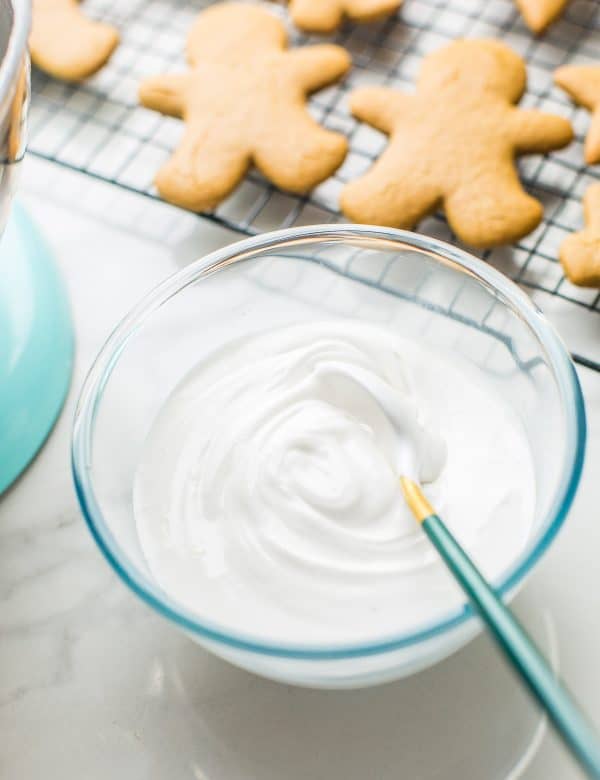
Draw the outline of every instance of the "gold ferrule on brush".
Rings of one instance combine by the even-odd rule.
[[[401,477],[400,482],[403,493],[407,503],[417,521],[421,523],[428,517],[435,514],[433,507],[429,504],[420,487],[413,481],[406,477]]]

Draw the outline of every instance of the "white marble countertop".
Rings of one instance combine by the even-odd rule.
[[[126,780],[267,780],[423,778],[407,773],[404,727],[416,702],[437,711],[454,685],[466,692],[485,683],[488,669],[499,663],[489,641],[482,637],[452,659],[409,680],[365,691],[333,693],[296,689],[261,680],[209,656],[144,606],[121,584],[100,555],[81,518],[71,483],[69,464],[70,423],[78,389],[93,356],[121,315],[150,288],[178,266],[231,239],[219,228],[171,209],[29,160],[20,195],[53,247],[69,288],[77,335],[77,358],[72,388],[64,412],[46,445],[25,475],[0,500],[0,779],[5,780],[103,780],[107,777]],[[550,615],[563,675],[593,717],[600,724],[600,569],[597,564],[600,536],[597,514],[600,488],[596,474],[600,460],[600,376],[581,369],[589,420],[589,449],[582,485],[566,526],[518,600],[523,616]],[[536,758],[523,776],[532,780],[569,780],[580,776],[552,737],[546,737]],[[461,732],[460,700],[448,715],[448,736]],[[499,716],[493,705],[495,690],[490,690],[490,705],[475,716],[493,721]],[[451,768],[440,766],[436,778],[459,780]],[[480,777],[461,780],[492,780],[484,768]],[[428,751],[426,734],[419,749]]]

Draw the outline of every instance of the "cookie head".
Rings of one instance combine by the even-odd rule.
[[[435,52],[424,61],[420,74],[418,83],[419,89],[434,90],[447,89],[452,83],[461,89],[480,92],[494,92],[511,102],[516,102],[523,94],[526,84],[526,72],[524,63],[521,57],[501,42],[489,39],[457,40]]]
[[[286,46],[287,38],[285,28],[280,20],[260,7],[239,3],[225,3],[211,6],[199,15],[188,36],[187,49],[188,60],[193,65],[202,62],[219,61],[233,63],[237,62],[242,63],[254,54],[272,50],[281,50]]]

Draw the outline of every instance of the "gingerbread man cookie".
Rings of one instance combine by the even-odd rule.
[[[555,73],[555,83],[567,92],[576,103],[592,111],[592,118],[586,139],[584,152],[586,163],[591,164],[600,162],[600,65],[569,65],[559,68]]]
[[[119,41],[118,31],[110,25],[90,20],[82,13],[77,0],[33,0],[32,19],[32,27],[29,42],[31,57],[34,64],[54,77],[68,81],[76,81],[84,79],[96,72],[109,58]]]
[[[595,183],[589,187],[584,196],[584,218],[586,226],[582,231],[572,234],[565,239],[560,248],[560,260],[567,277],[574,284],[586,287],[600,287],[600,183]]]
[[[537,34],[541,33],[554,21],[558,18],[567,4],[569,0],[516,0],[516,4],[520,11],[526,23],[533,32]]]
[[[340,24],[345,16],[353,21],[362,22],[370,22],[390,15],[396,11],[401,4],[402,0],[290,0],[289,6],[291,15],[294,22],[299,28],[309,32],[328,33],[336,29]]]
[[[572,140],[572,127],[566,119],[537,111],[519,110],[515,105],[525,90],[526,72],[522,59],[507,46],[495,40],[458,40],[430,55],[422,65],[416,93],[411,95],[384,87],[364,87],[351,94],[350,104],[353,115],[391,136],[387,148],[365,175],[347,185],[342,193],[341,204],[345,215],[358,222],[410,228],[441,206],[453,230],[462,241],[477,247],[486,247],[515,241],[534,229],[540,221],[543,213],[541,204],[522,189],[515,166],[515,154],[542,153],[565,146]]]
[[[211,7],[200,14],[189,35],[187,54],[192,69],[187,73],[149,78],[140,87],[140,100],[145,107],[185,119],[186,130],[181,144],[156,177],[157,188],[165,199],[177,205],[197,211],[213,208],[237,186],[252,162],[271,181],[280,188],[298,193],[308,191],[333,173],[342,162],[347,152],[347,141],[343,135],[326,130],[314,121],[307,110],[306,95],[340,78],[350,66],[349,56],[343,48],[333,45],[318,45],[286,50],[286,34],[283,24],[267,10],[247,4],[223,3]]]

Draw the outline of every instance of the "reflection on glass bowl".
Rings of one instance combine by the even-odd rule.
[[[452,653],[477,633],[478,625],[467,605],[407,634],[389,633],[362,644],[275,643],[201,617],[178,604],[159,588],[150,574],[138,542],[132,504],[133,479],[146,436],[162,405],[182,378],[207,354],[236,338],[259,330],[332,317],[384,324],[392,331],[475,366],[521,419],[533,457],[537,494],[533,530],[525,550],[496,584],[503,596],[510,597],[533,569],[563,523],[579,481],[585,444],[585,417],[580,388],[569,355],[549,323],[521,290],[485,263],[450,245],[408,232],[359,226],[318,226],[281,231],[245,240],[204,257],[163,282],[120,323],[101,351],[84,384],[76,414],[73,436],[73,467],[75,483],[84,516],[101,549],[120,577],[148,604],[210,650],[236,664],[273,679],[315,687],[358,687],[405,676],[432,664]]]

